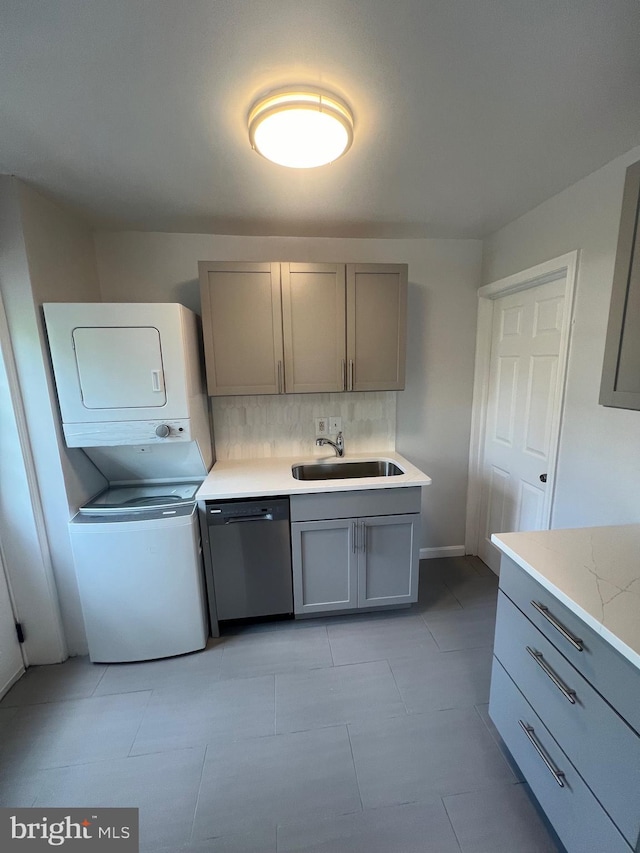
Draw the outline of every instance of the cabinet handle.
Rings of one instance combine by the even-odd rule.
[[[521,720],[518,720],[519,724],[523,730],[538,754],[560,787],[565,787],[564,780],[565,776],[564,772],[555,768],[535,736],[535,729]]]
[[[360,522],[361,538],[361,549],[364,553],[366,550],[366,525],[364,521]]]
[[[573,635],[559,622],[555,618],[549,611],[546,606],[532,599],[531,604],[567,641],[578,651],[583,651],[583,641]]]
[[[346,364],[346,360],[342,358],[342,390],[345,391],[347,390],[347,383]]]
[[[353,392],[354,380],[354,360],[349,358],[349,385],[348,390]]]
[[[151,370],[152,392],[160,392],[163,390],[162,379],[162,372],[158,369]]]
[[[356,554],[356,532],[357,528],[356,526],[356,522],[354,521],[355,522],[351,522],[352,544],[352,553]]]
[[[278,393],[283,393],[282,372],[282,361],[278,359],[277,366],[277,383]]]
[[[576,691],[567,687],[564,683],[544,659],[543,654],[526,645],[526,650],[529,654],[556,686],[570,703],[575,704],[576,700]]]

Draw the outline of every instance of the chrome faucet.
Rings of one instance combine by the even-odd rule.
[[[315,442],[317,446],[331,445],[334,449],[337,457],[344,457],[344,444],[343,433],[340,431],[337,435],[335,443],[329,439],[324,437],[317,438]]]

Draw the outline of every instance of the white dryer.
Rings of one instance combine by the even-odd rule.
[[[70,534],[91,661],[105,663],[140,661],[173,656],[202,649],[206,645],[208,633],[203,570],[195,495],[200,482],[112,487],[84,506],[70,523]]]
[[[170,303],[45,303],[43,307],[66,443],[68,447],[179,446],[193,442],[198,447],[205,475],[212,462],[207,400],[202,370],[197,316],[182,305]]]

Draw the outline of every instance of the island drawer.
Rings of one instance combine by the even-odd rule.
[[[499,593],[494,654],[590,788],[634,850],[640,831],[640,738],[542,634],[504,594]]]
[[[527,780],[531,789],[569,853],[584,853],[588,851],[606,851],[610,853],[629,853],[632,849],[602,808],[577,771],[518,689],[498,660],[494,656],[489,712],[505,743]]]
[[[333,519],[343,519],[355,517],[375,516],[417,513],[421,512],[421,487],[406,487],[354,490],[291,495],[290,500],[291,522]]]
[[[501,561],[500,588],[520,610],[581,674],[636,731],[640,734],[640,674],[637,668],[537,581],[507,556],[503,555]]]

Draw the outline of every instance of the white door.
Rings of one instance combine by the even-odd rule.
[[[165,406],[166,400],[160,334],[155,327],[109,327],[77,328],[73,330],[73,342],[83,404],[88,409],[121,409]]]
[[[24,670],[24,665],[21,650],[16,636],[15,620],[2,558],[0,552],[0,699]]]
[[[499,565],[499,553],[490,541],[491,533],[544,529],[549,527],[551,471],[550,456],[555,456],[558,431],[558,408],[561,395],[559,361],[562,345],[566,277],[498,298],[494,301],[488,397],[482,475],[478,555],[497,573]]]

